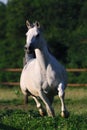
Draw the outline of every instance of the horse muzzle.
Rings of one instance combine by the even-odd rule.
[[[33,48],[32,43],[29,47],[25,45],[24,47],[24,51],[29,54],[33,53],[34,51],[34,46]]]

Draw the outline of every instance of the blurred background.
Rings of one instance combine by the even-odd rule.
[[[87,68],[87,0],[54,0],[23,0],[0,0],[0,68],[22,68],[23,66],[24,47],[25,43],[25,37],[26,39],[25,33],[27,32],[27,28],[25,24],[27,19],[32,23],[32,22],[39,21],[43,29],[43,33],[45,38],[46,39],[48,44],[51,51],[60,62],[67,68]],[[69,74],[69,82],[71,82],[86,83],[87,79],[86,78],[86,73],[82,73],[77,72]],[[1,74],[0,72],[0,81],[18,81],[20,76],[16,74],[12,75],[12,73],[6,74],[2,72]]]

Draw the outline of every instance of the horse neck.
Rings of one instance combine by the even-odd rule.
[[[45,71],[48,64],[48,60],[50,55],[48,51],[48,50],[45,40],[43,40],[45,39],[41,40],[41,45],[40,43],[41,47],[39,49],[35,49],[36,57],[40,66],[43,71]]]

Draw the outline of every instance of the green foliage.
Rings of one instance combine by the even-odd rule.
[[[5,36],[6,28],[6,9],[5,5],[0,2],[0,41],[4,39],[6,35]]]
[[[8,0],[7,6],[1,3],[0,4],[0,68],[11,68],[22,67],[23,61],[24,52],[23,49],[25,42],[25,34],[27,30],[25,23],[25,22],[28,18],[30,22],[34,22],[34,21],[38,20],[42,26],[44,30],[44,34],[52,52],[60,62],[62,62],[66,67],[75,68],[82,68],[87,67],[87,37],[87,24],[86,26],[87,20],[87,16],[86,12],[87,8],[87,1],[85,0],[84,1],[80,0],[51,0],[45,0],[47,1],[41,0],[12,0]],[[13,76],[9,75],[5,76],[7,75],[0,74],[0,81],[2,78],[8,80]],[[18,77],[15,76],[16,81]]]

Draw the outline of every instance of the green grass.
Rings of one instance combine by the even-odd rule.
[[[66,93],[66,97],[65,99],[66,105],[68,108],[70,112],[70,117],[67,119],[62,118],[60,115],[60,108],[61,106],[60,101],[57,97],[57,96],[55,97],[53,105],[56,113],[56,117],[55,118],[47,117],[48,116],[42,117],[40,116],[36,108],[36,106],[34,102],[30,97],[29,102],[29,103],[26,107],[23,103],[23,96],[20,90],[21,89],[15,88],[0,88],[0,130],[38,130],[87,130],[87,88],[67,88]]]
[[[40,115],[36,112],[38,111],[30,111],[28,112],[20,110],[4,110],[6,111],[1,111],[0,116],[0,130],[7,130],[5,129],[10,130],[87,130],[87,113],[85,113],[81,115],[71,114],[69,118],[68,119],[64,119],[57,115],[55,118],[47,117],[42,117],[44,118],[40,117]]]

